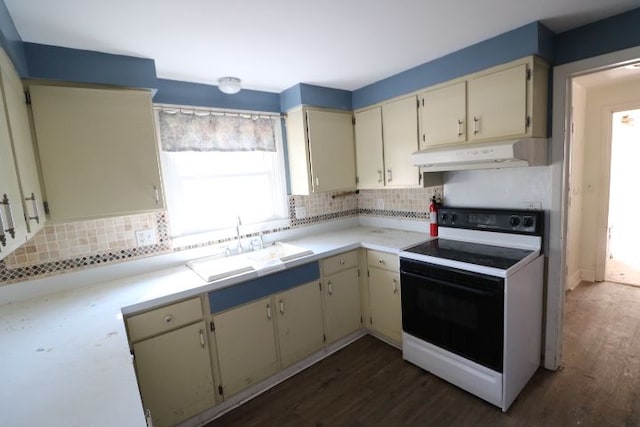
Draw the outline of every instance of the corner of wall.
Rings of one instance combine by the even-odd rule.
[[[13,20],[9,13],[4,0],[0,0],[0,45],[8,55],[13,63],[18,73],[22,77],[26,77],[28,74],[28,70],[26,56],[22,40],[16,28]]]

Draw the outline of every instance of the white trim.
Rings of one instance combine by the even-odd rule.
[[[553,67],[553,108],[551,157],[550,166],[552,170],[551,203],[548,240],[549,244],[547,284],[547,301],[544,360],[546,368],[555,370],[560,366],[561,358],[565,285],[564,268],[566,256],[567,202],[568,190],[568,163],[570,143],[566,129],[568,129],[567,122],[570,118],[571,79],[576,76],[636,62],[640,55],[640,46]]]
[[[566,290],[572,290],[576,288],[579,284],[581,282],[581,278],[583,275],[582,270],[578,269],[568,276],[566,283]]]

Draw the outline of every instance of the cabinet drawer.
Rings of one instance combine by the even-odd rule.
[[[200,298],[195,298],[167,306],[137,315],[131,317],[127,319],[127,323],[130,341],[135,342],[166,331],[171,330],[201,319],[202,317],[202,306]]]
[[[324,275],[329,275],[339,271],[358,266],[358,260],[357,251],[352,251],[341,254],[323,259],[322,262],[322,271]]]
[[[367,262],[369,266],[375,267],[382,268],[394,271],[399,271],[399,256],[396,254],[372,250],[367,251]]]

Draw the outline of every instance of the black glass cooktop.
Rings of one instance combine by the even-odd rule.
[[[462,262],[485,266],[505,270],[511,267],[532,253],[534,251],[473,243],[439,238],[422,243],[404,250],[408,252]]]

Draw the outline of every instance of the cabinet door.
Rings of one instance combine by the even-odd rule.
[[[324,345],[321,298],[319,282],[312,282],[275,295],[274,300],[277,310],[277,329],[282,367],[285,368],[320,349]]]
[[[526,134],[527,106],[527,64],[521,64],[510,68],[470,79],[468,83],[468,108],[469,112],[468,129],[469,141],[508,137]]]
[[[261,381],[277,372],[278,364],[273,319],[275,315],[275,310],[269,297],[221,313],[213,316],[221,381],[225,398],[235,394],[243,389]]]
[[[307,119],[312,185],[314,192],[324,192],[350,190],[354,190],[356,186],[355,179],[356,175],[355,168],[355,153],[352,116],[351,112],[334,112],[315,110],[307,110]]]
[[[154,426],[172,426],[215,405],[215,395],[210,356],[206,340],[206,328],[203,321],[138,343],[133,345],[136,370],[144,407],[151,410]]]
[[[400,345],[402,338],[401,299],[400,298],[400,277],[399,273],[377,268],[369,267],[369,286],[371,318],[371,328]]]
[[[455,84],[428,91],[421,94],[421,148],[424,149],[433,146],[443,144],[464,142],[466,139],[466,82],[463,81]]]
[[[24,214],[14,157],[6,115],[6,111],[4,101],[4,94],[0,92],[0,260],[26,242],[27,228],[24,219]]]
[[[21,200],[27,225],[27,231],[26,240],[30,239],[34,234],[44,227],[46,217],[43,211],[43,201],[38,170],[35,153],[28,110],[22,82],[10,61],[4,52],[0,52],[0,64],[3,88],[7,111],[7,116],[21,191]]]
[[[355,331],[361,327],[361,316],[358,268],[352,268],[329,276],[324,281],[325,305],[325,317],[327,342],[330,343]]]
[[[163,205],[160,189],[158,152],[150,92],[134,90],[115,90],[43,86],[31,85],[30,89],[35,130],[47,200],[50,211],[50,220],[58,222],[69,220],[128,214],[160,209]]]
[[[375,188],[384,187],[383,139],[382,138],[382,111],[381,107],[375,107],[373,108],[355,113],[355,139],[358,183],[358,188]]]
[[[420,177],[419,170],[411,163],[411,154],[418,150],[418,134],[417,103],[415,95],[395,101],[383,104],[382,111],[383,125],[385,177],[387,187],[397,187],[418,186]]]

